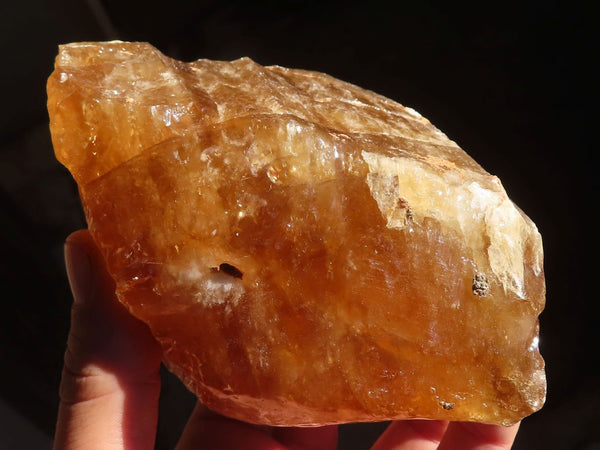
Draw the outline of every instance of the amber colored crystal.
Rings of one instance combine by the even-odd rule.
[[[414,417],[510,424],[539,409],[545,400],[544,364],[538,350],[538,318],[545,301],[541,238],[534,224],[509,200],[501,184],[420,114],[384,97],[321,73],[260,65],[247,58],[226,62],[201,60],[185,64],[168,58],[147,43],[108,42],[62,45],[47,87],[51,129],[56,154],[78,183],[90,231],[100,247],[117,286],[118,298],[134,315],[148,323],[164,351],[164,361],[207,406],[223,414],[254,423],[277,425],[308,425]]]

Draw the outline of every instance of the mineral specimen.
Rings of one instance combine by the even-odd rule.
[[[374,93],[317,72],[262,66],[247,58],[226,62],[200,60],[188,64],[170,59],[147,43],[108,42],[62,45],[47,87],[51,130],[57,158],[68,167],[77,182],[91,233],[100,247],[117,286],[118,298],[135,316],[148,323],[164,351],[164,361],[207,406],[223,414],[250,422],[274,425],[309,425],[415,417],[510,424],[539,409],[545,400],[544,364],[538,350],[538,318],[545,301],[541,238],[534,224],[509,200],[501,184],[417,112]]]

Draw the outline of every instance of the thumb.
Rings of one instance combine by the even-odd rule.
[[[69,235],[65,244],[65,262],[74,300],[71,313],[71,323],[60,389],[60,405],[55,440],[55,448],[75,449],[79,448],[92,449],[153,448],[156,428],[160,382],[159,375],[161,353],[147,326],[130,315],[115,297],[115,285],[106,269],[103,258],[90,235],[85,229]]]

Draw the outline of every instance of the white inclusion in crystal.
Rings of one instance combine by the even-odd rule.
[[[161,112],[159,106],[155,105],[150,106],[150,110],[152,117],[162,121],[163,120]]]
[[[302,126],[296,122],[294,121],[290,121],[286,126],[286,130],[288,135],[290,138],[302,132]]]
[[[166,126],[171,126],[172,122],[172,114],[170,109],[166,109],[163,114],[163,122],[164,122]]]
[[[530,345],[528,350],[531,352],[537,350],[539,346],[539,337],[537,336],[535,336],[532,341],[531,345]]]
[[[281,183],[280,179],[280,175],[276,169],[272,166],[269,166],[266,172],[267,176],[269,179],[273,184],[279,184]]]
[[[185,270],[177,270],[174,266],[172,270],[177,273],[177,277],[179,282],[185,285],[194,286],[196,292],[194,296],[194,300],[206,307],[212,307],[225,304],[232,305],[236,305],[244,292],[244,287],[241,280],[226,273],[212,271],[208,268],[200,267],[196,265],[191,265]]]
[[[198,293],[197,298],[203,303],[208,306],[225,303],[230,299],[235,304],[241,295],[241,291],[238,286],[239,282],[229,275],[220,273],[215,273],[210,276],[202,283],[203,289]]]
[[[60,82],[63,83],[67,81],[69,77],[69,74],[65,73],[66,72],[61,72],[60,77]]]
[[[188,109],[185,105],[179,104],[175,104],[175,105],[169,108],[167,108],[167,113],[168,113],[170,117],[169,124],[170,125],[172,121],[177,122],[179,122],[181,118],[182,117],[187,113]]]
[[[160,74],[160,78],[162,78],[163,84],[163,85],[166,84],[172,86],[172,85],[176,85],[178,83],[178,79],[173,72],[169,71],[165,71]]]
[[[163,105],[153,105],[150,107],[150,111],[153,117],[157,120],[163,122],[166,127],[171,126],[174,122],[178,122],[185,113],[187,109],[182,105],[177,105],[170,107]]]
[[[180,150],[174,150],[173,153],[173,157],[179,162],[183,164],[187,164],[189,160],[189,158],[182,159],[180,154],[179,151]]]

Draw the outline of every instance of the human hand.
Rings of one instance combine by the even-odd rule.
[[[114,283],[107,272],[102,257],[87,230],[79,230],[68,237],[65,246],[65,256],[68,275],[74,298],[71,315],[71,323],[60,389],[60,404],[54,445],[56,449],[110,450],[115,449],[153,449],[155,440],[160,386],[159,370],[161,361],[161,350],[147,326],[130,315],[118,301],[114,293]],[[337,426],[311,428],[271,427],[256,426],[217,415],[198,403],[188,422],[176,449],[217,450],[318,450],[335,449],[337,445]],[[519,426],[505,427],[468,423],[415,420],[393,422],[374,445],[373,450],[399,450],[462,449],[495,450],[510,449]]]

